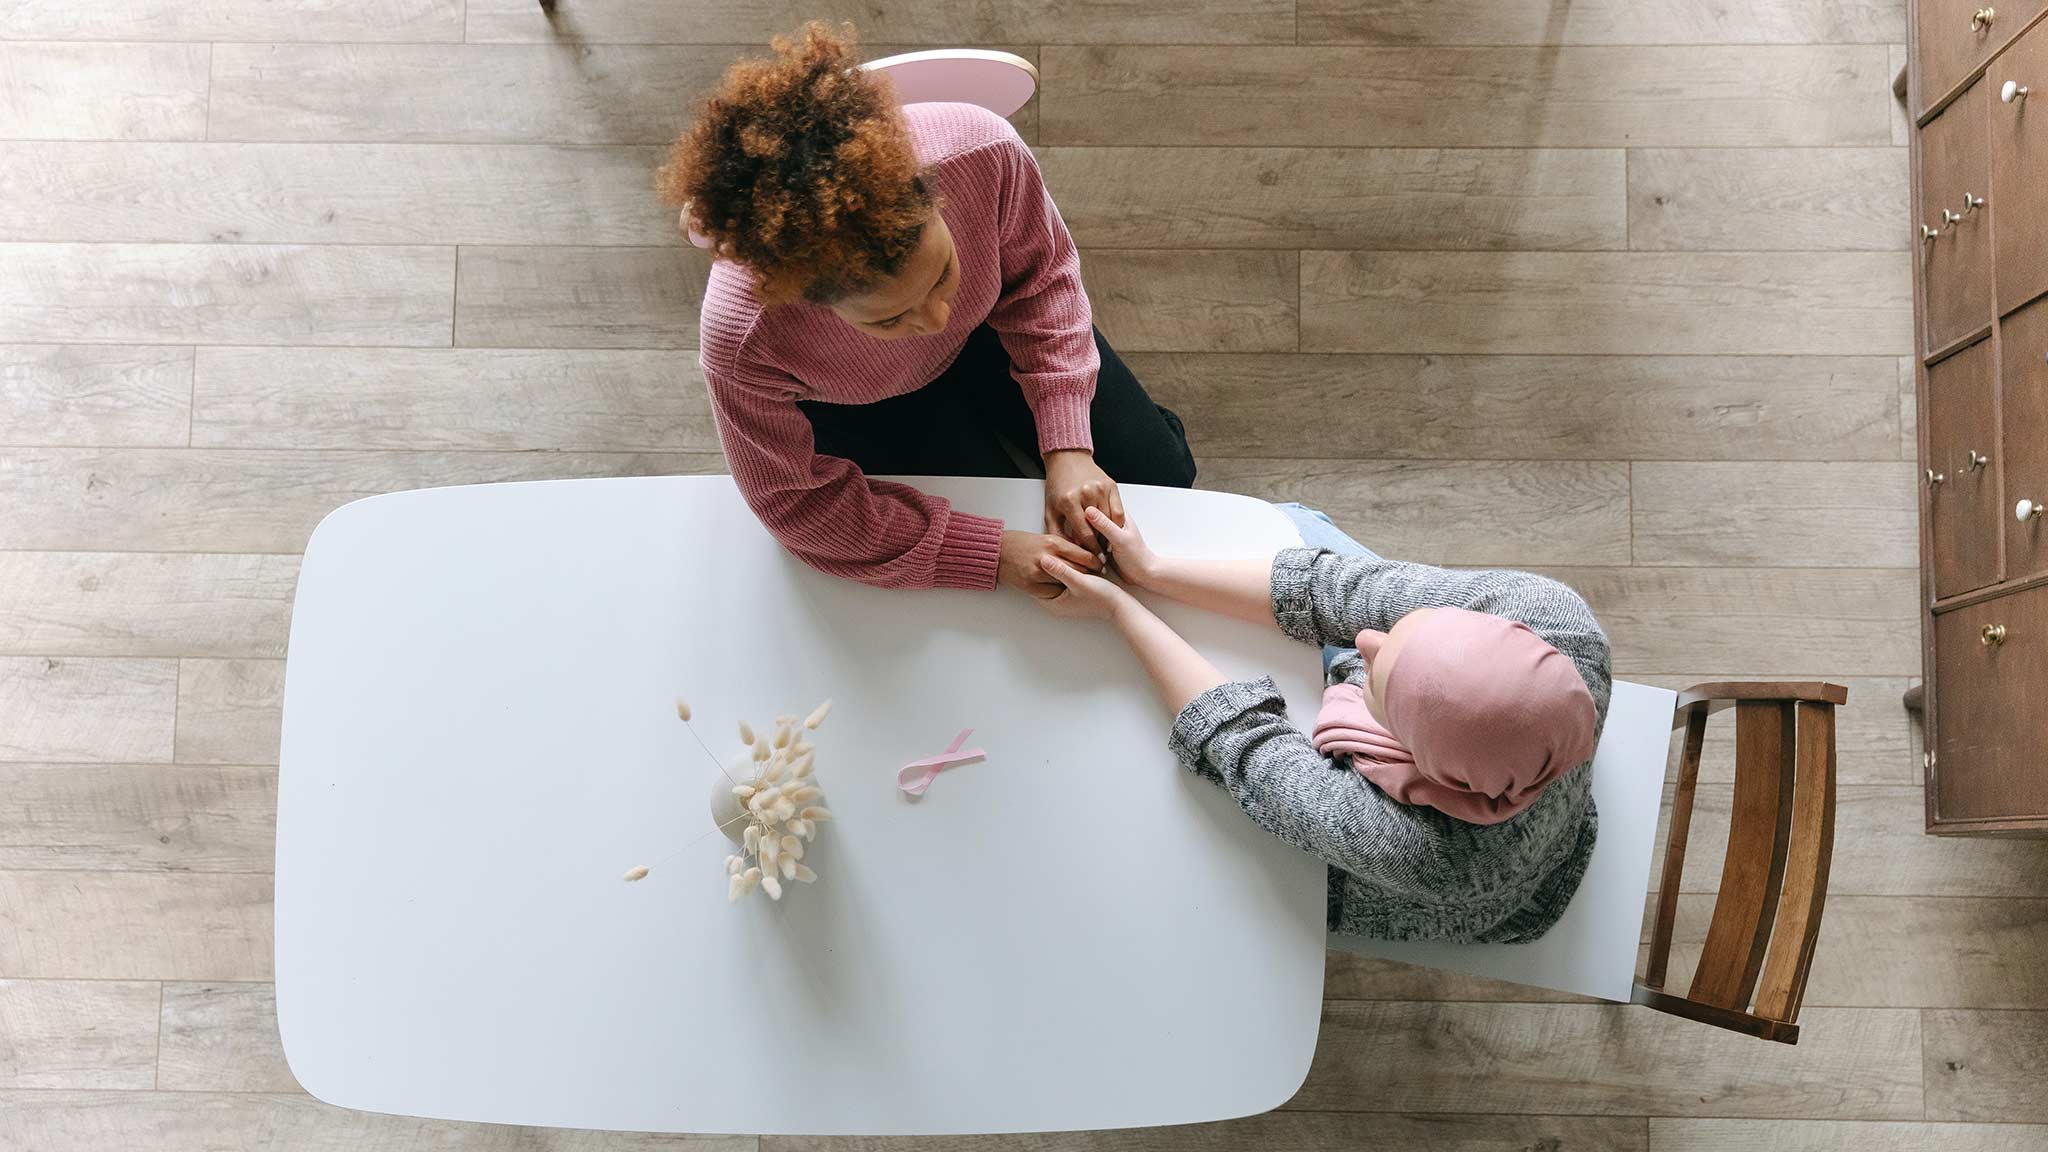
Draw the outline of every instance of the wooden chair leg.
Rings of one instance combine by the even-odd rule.
[[[1680,766],[1660,883],[1656,916],[1646,971],[1643,982],[1649,988],[1662,989],[1667,976],[1669,955],[1675,928],[1675,917],[1708,714],[1705,706],[1693,706],[1687,714]]]

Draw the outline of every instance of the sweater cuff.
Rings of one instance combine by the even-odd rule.
[[[1271,579],[1272,607],[1277,624],[1286,635],[1300,642],[1313,644],[1318,643],[1313,621],[1311,587],[1312,569],[1322,550],[1311,548],[1296,548],[1279,551],[1274,560]]]
[[[1067,450],[1093,450],[1090,416],[1092,397],[1085,393],[1063,392],[1041,392],[1033,409],[1041,454]]]
[[[996,586],[1003,524],[1001,520],[964,513],[955,508],[951,512],[940,543],[935,565],[933,586],[939,588],[989,590]]]
[[[1236,681],[1224,683],[1201,694],[1188,704],[1175,719],[1169,738],[1169,748],[1185,769],[1213,780],[1221,780],[1221,773],[1203,760],[1203,750],[1224,726],[1252,711],[1262,709],[1284,716],[1286,706],[1274,680],[1267,677],[1256,681]]]

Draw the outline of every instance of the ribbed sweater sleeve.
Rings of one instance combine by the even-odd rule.
[[[796,557],[822,572],[884,588],[994,588],[1003,525],[1000,520],[958,512],[948,501],[901,484],[868,480],[852,461],[816,454],[812,428],[796,402],[801,390],[795,379],[748,363],[744,357],[715,357],[712,347],[742,348],[749,332],[721,330],[727,319],[707,307],[702,321],[708,338],[702,364],[728,465],[746,502],[774,537]]]
[[[1012,372],[1035,416],[1041,453],[1070,449],[1093,449],[1089,412],[1100,364],[1092,332],[1092,309],[1081,280],[1078,251],[1044,183],[1034,155],[1005,122],[1003,135],[985,149],[999,186],[1001,293],[986,322],[997,331],[1012,362]]]

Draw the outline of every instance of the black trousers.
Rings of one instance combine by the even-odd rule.
[[[994,329],[984,325],[974,331],[953,364],[932,383],[914,392],[865,405],[840,405],[807,400],[798,404],[813,426],[817,453],[851,460],[869,474],[1021,477],[1026,474],[1004,442],[1040,460],[1034,417],[1010,371],[1011,362]],[[1094,337],[1101,364],[1090,414],[1095,460],[1116,482],[1192,488],[1197,470],[1179,416],[1152,402],[1137,380],[1096,329]]]

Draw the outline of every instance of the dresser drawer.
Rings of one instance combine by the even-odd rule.
[[[2043,297],[2003,318],[2000,324],[1998,354],[2001,376],[2003,521],[2006,537],[2005,570],[2009,577],[2023,577],[2048,571],[2048,511],[2041,507],[2048,498],[2048,297]]]
[[[1966,593],[1998,581],[2003,528],[1994,455],[1997,450],[1993,396],[1993,342],[1987,338],[1927,368],[1928,456],[1926,460],[1929,533],[1932,541],[1934,593],[1938,599]]]
[[[2030,817],[2048,814],[2048,711],[2037,698],[2048,680],[2048,587],[2037,587],[1936,616],[1935,813],[1937,821]]]
[[[2047,0],[1917,0],[1916,43],[1921,110],[1935,102],[1966,77],[2041,10]]]
[[[1935,352],[1989,323],[1993,314],[1991,243],[1987,195],[1991,184],[1990,162],[1987,154],[1985,84],[1981,80],[1925,126],[1921,133],[1920,174],[1922,225],[1918,248],[1923,288],[1926,351]]]
[[[1982,88],[1992,169],[1990,210],[1994,216],[1998,310],[2008,312],[2048,290],[2048,21],[2033,28],[1999,58],[1977,87]]]

